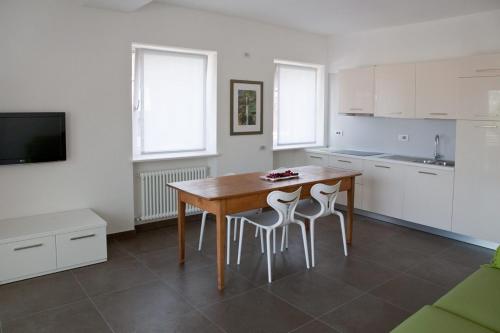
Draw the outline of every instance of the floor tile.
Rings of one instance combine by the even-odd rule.
[[[228,269],[225,270],[225,287],[223,291],[219,291],[216,287],[217,276],[215,265],[181,274],[168,274],[164,277],[164,281],[171,287],[188,299],[190,303],[196,306],[202,306],[218,302],[230,297],[240,294],[255,287],[252,283],[240,275],[235,273]]]
[[[403,309],[412,313],[415,312],[425,305],[433,304],[436,300],[445,294],[447,290],[418,278],[405,274],[371,291],[372,294],[381,298]]]
[[[389,238],[385,241],[391,243],[392,246],[402,247],[406,249],[425,254],[430,255],[438,253],[456,244],[456,241],[442,237],[415,230],[407,230]]]
[[[275,333],[288,332],[304,324],[312,319],[312,318],[283,301],[262,289],[256,289],[245,294],[202,309],[201,311],[207,315],[209,319],[217,324],[229,333],[262,332],[271,332]]]
[[[153,229],[155,230],[141,231],[137,232],[135,236],[125,236],[117,238],[118,244],[128,251],[134,254],[138,254],[151,251],[177,246],[177,236],[171,232],[166,228]]]
[[[463,243],[459,243],[454,246],[448,249],[437,255],[440,258],[460,264],[478,269],[480,265],[485,264],[491,262],[493,255],[494,251],[492,250],[468,244]]]
[[[162,278],[176,274],[180,274],[206,267],[215,267],[215,261],[203,255],[195,249],[186,246],[185,259],[185,263],[182,265],[179,264],[178,253],[178,247],[170,247],[167,248],[138,255],[138,260],[142,262],[150,269]]]
[[[362,249],[359,252],[351,251],[353,254],[361,257],[367,260],[392,269],[400,271],[405,271],[420,263],[424,262],[429,256],[406,248],[403,246],[397,246],[390,243],[384,243],[380,244],[376,244],[371,250],[367,249]],[[361,251],[364,254],[360,255]]]
[[[439,285],[450,290],[475,271],[476,268],[459,264],[439,258],[433,257],[407,272],[412,275],[414,275]]]
[[[352,299],[360,295],[362,292],[348,284],[328,278],[318,273],[312,271],[294,275],[283,279],[271,284],[267,287],[272,293],[277,295],[301,310],[313,316],[318,316],[331,310],[335,307]]]
[[[338,332],[329,326],[319,321],[315,320],[295,330],[291,331],[291,333],[338,333]]]
[[[377,286],[391,279],[401,273],[369,261],[361,260],[351,256],[338,255],[326,260],[317,261],[315,269],[316,271],[329,277],[341,280],[361,290],[368,290]],[[321,252],[324,250],[320,250],[317,252]]]
[[[385,333],[390,331],[409,316],[411,314],[380,299],[369,294],[367,294],[319,318],[326,322],[331,326],[340,332],[351,333],[363,333],[367,332],[374,333]]]
[[[3,327],[3,332],[8,333],[21,333],[40,332],[63,333],[77,332],[82,333],[90,332],[94,333],[107,332],[111,331],[89,300],[85,300],[67,305],[51,310],[40,312],[31,316],[19,319],[5,323]]]
[[[143,284],[157,279],[157,276],[154,274],[141,263],[133,258],[125,257],[118,258],[109,260],[108,262],[85,267],[75,271],[75,276],[88,294],[92,296],[105,293],[126,289],[139,284]]]
[[[40,277],[12,283],[0,286],[0,321],[4,322],[6,320],[28,315],[32,313],[48,309],[77,301],[87,297],[75,279],[71,272],[62,272]]]
[[[187,320],[184,316],[195,310],[189,305],[177,294],[160,282],[153,282],[148,284],[135,287],[126,290],[103,295],[92,298],[99,310],[115,332],[169,331],[170,328],[181,325],[180,321]]]

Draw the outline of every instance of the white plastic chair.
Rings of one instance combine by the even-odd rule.
[[[311,260],[312,267],[315,267],[315,253],[314,244],[315,222],[318,218],[334,214],[339,216],[342,235],[345,256],[348,255],[347,251],[345,231],[344,221],[344,217],[342,213],[334,209],[336,199],[340,189],[340,181],[335,185],[331,186],[323,184],[315,184],[311,189],[311,193],[312,199],[304,200],[299,202],[295,211],[295,214],[309,220],[310,226]]]
[[[227,236],[226,245],[226,249],[227,265],[231,264],[230,263],[230,258],[231,236],[231,227],[234,223],[234,241],[236,241],[237,237],[238,222],[242,217],[247,216],[252,216],[258,214],[263,210],[258,209],[256,210],[252,210],[232,215],[226,215],[227,224],[226,231]],[[206,219],[208,212],[204,211],[202,214],[199,242],[198,247],[198,251],[201,251],[203,241]],[[261,236],[261,249],[264,253],[264,244]],[[258,234],[259,228],[256,228],[255,238],[257,238]]]
[[[268,270],[268,282],[272,283],[271,258],[271,234],[273,234],[273,240],[275,240],[276,229],[282,227],[285,235],[286,228],[292,223],[297,224],[301,227],[306,264],[306,266],[309,270],[309,261],[307,241],[305,226],[302,221],[295,219],[294,212],[300,197],[301,187],[299,189],[291,193],[279,191],[274,191],[269,194],[267,198],[267,203],[275,210],[243,217],[240,223],[240,235],[239,239],[237,264],[239,265],[241,260],[241,253],[245,223],[251,223],[259,228],[266,231],[267,258]],[[275,245],[273,251],[275,254]]]

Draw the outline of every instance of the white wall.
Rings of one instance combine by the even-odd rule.
[[[441,59],[487,52],[500,51],[500,11],[478,14],[454,18],[337,36],[329,37],[329,71],[334,73],[341,69],[361,66],[387,63],[412,62],[433,59]],[[338,103],[335,86],[335,75],[333,75],[330,114],[330,145],[339,148],[356,148],[411,155],[431,156],[433,149],[433,139],[435,134],[441,134],[444,138],[442,146],[446,158],[454,159],[455,139],[455,121],[417,120],[402,120],[340,116],[336,114]],[[397,134],[410,134],[410,141],[405,143],[397,141]],[[333,134],[336,128],[344,131],[344,137],[338,137]]]
[[[134,175],[138,170],[170,168],[194,165],[210,165],[212,174],[268,169],[273,166],[272,139],[272,104],[273,62],[274,58],[325,64],[327,59],[327,41],[324,37],[231,17],[157,4],[153,4],[133,13],[125,13],[81,7],[75,2],[64,0],[1,0],[0,6],[0,111],[67,111],[68,149],[68,161],[57,163],[0,167],[0,219],[84,207],[93,208],[110,222],[109,233],[133,229],[134,205]],[[218,146],[220,155],[214,158],[133,164],[131,160],[131,90],[130,86],[131,64],[130,50],[132,42],[213,50],[218,51]],[[252,136],[229,136],[229,79],[264,80],[264,134]],[[243,56],[244,51],[251,53],[249,58]]]

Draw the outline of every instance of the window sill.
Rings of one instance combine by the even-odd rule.
[[[151,162],[156,161],[176,160],[180,159],[201,158],[218,156],[219,154],[215,152],[185,152],[181,153],[157,154],[146,155],[134,156],[133,159],[133,163]]]
[[[273,147],[273,151],[277,151],[294,150],[302,149],[317,148],[324,148],[327,146],[323,145],[307,144],[303,145],[291,145],[283,146]]]

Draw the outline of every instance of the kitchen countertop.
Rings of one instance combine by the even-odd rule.
[[[359,156],[348,154],[334,153],[331,148],[316,148],[312,149],[306,149],[307,152],[328,155],[341,156],[358,159],[374,161],[378,161],[382,163],[393,163],[431,169],[454,172],[454,167],[448,166],[443,166],[428,164],[407,161],[403,161],[394,159],[386,158],[386,157],[400,154],[394,154],[382,153],[378,155],[366,156]]]

